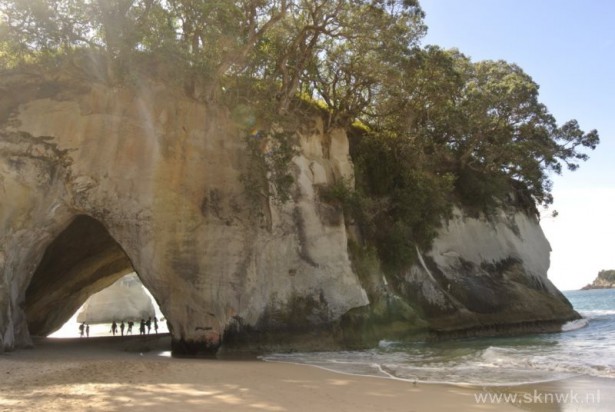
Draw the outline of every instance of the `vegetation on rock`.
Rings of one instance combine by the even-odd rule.
[[[114,85],[138,81],[147,67],[147,75],[178,83],[188,96],[208,104],[226,104],[232,113],[241,115],[243,106],[250,108],[238,122],[243,126],[251,149],[257,156],[267,156],[257,138],[264,129],[274,141],[278,135],[285,138],[272,145],[274,156],[251,165],[266,178],[270,178],[282,200],[288,199],[289,175],[283,170],[293,153],[286,133],[268,133],[289,118],[316,112],[317,106],[328,128],[362,124],[351,149],[357,172],[355,188],[344,182],[323,190],[323,198],[343,205],[358,224],[365,239],[372,241],[387,271],[403,268],[413,260],[416,246],[427,249],[444,217],[448,217],[455,202],[482,212],[511,201],[530,210],[552,202],[549,174],[575,169],[600,142],[596,130],[585,133],[574,119],[560,125],[539,100],[538,85],[518,66],[502,61],[473,62],[459,51],[419,45],[426,30],[424,14],[417,0],[231,0],[227,1],[149,0],[0,0],[0,69],[9,69],[26,65],[57,66],[72,59],[87,59],[96,63],[101,79]]]
[[[615,270],[601,270],[598,275],[598,278],[603,279],[603,280],[608,282],[615,283]]]
[[[591,283],[583,287],[582,290],[597,289],[602,289],[615,288],[615,270],[601,270],[595,280]]]

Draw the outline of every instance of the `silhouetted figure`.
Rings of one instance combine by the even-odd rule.
[[[133,321],[129,321],[128,324],[127,331],[126,335],[131,334],[132,336],[132,330],[134,323]]]
[[[86,336],[89,338],[90,327],[89,324],[86,324],[85,327]]]
[[[147,334],[150,334],[151,326],[151,321],[152,323],[151,317],[149,317],[145,324],[147,328]]]
[[[114,320],[111,326],[111,331],[114,337],[116,335],[117,329],[117,324]]]
[[[83,337],[84,335],[85,322],[83,322],[83,323],[79,325],[80,337]]]
[[[123,319],[120,324],[120,328],[121,336],[124,336],[124,332],[125,326]]]
[[[145,320],[143,319],[141,319],[139,331],[140,335],[145,335]]]
[[[156,334],[158,333],[158,322],[156,317],[153,318],[154,329]]]

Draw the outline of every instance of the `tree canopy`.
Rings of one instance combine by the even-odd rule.
[[[357,168],[357,191],[365,200],[354,205],[366,221],[380,221],[373,234],[404,245],[429,238],[454,201],[484,209],[494,202],[510,200],[511,192],[533,206],[552,203],[550,174],[575,169],[600,142],[596,130],[585,133],[574,119],[560,125],[539,100],[539,86],[519,66],[502,61],[473,62],[458,50],[444,50],[436,46],[420,46],[426,30],[423,12],[417,0],[0,0],[0,68],[10,68],[85,52],[104,57],[109,82],[122,82],[145,57],[170,67],[190,97],[207,102],[249,101],[272,118],[283,116],[310,101],[323,109],[327,127],[349,127],[359,121],[362,127],[360,142],[352,148]]]
[[[615,270],[601,270],[598,274],[598,278],[602,279],[609,282],[615,283]]]

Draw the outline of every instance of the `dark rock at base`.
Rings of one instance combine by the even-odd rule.
[[[202,341],[198,341],[179,339],[172,339],[171,344],[172,357],[197,358],[215,358],[221,343],[215,343]]]

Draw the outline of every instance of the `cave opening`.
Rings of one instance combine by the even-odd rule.
[[[51,338],[98,337],[111,336],[162,335],[170,333],[165,318],[151,293],[141,282],[137,274],[133,272],[122,277],[109,286],[87,298],[84,304],[58,329],[47,336]],[[113,333],[112,322],[116,322],[116,332]],[[141,323],[143,323],[143,331],[141,331]],[[79,327],[84,324],[84,328]]]
[[[159,320],[164,316],[151,292],[143,285],[128,256],[117,241],[112,237],[101,222],[87,215],[78,215],[49,245],[35,271],[26,292],[24,307],[30,335],[34,337],[46,337],[52,335],[63,337],[79,337],[78,319],[91,325],[91,336],[111,336],[110,328],[111,322],[115,320],[118,324],[117,335],[120,335],[119,324],[123,322],[135,321],[132,334],[138,336],[140,327],[139,316],[146,319],[150,316]],[[159,333],[167,333],[166,322],[158,322]]]

